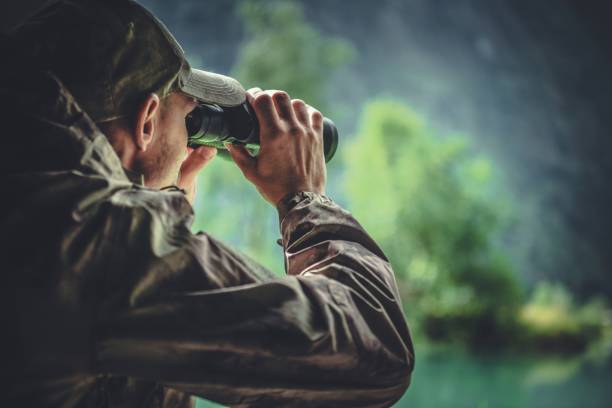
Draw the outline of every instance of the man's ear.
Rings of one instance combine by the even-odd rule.
[[[156,125],[160,109],[160,99],[158,95],[151,92],[141,104],[137,112],[134,131],[134,142],[138,150],[145,152],[155,136]]]

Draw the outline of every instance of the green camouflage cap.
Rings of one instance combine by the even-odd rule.
[[[245,91],[238,81],[226,76],[191,68],[181,47],[163,23],[142,6],[131,0],[86,0],[76,1],[62,0],[51,4],[37,13],[14,31],[13,36],[25,53],[33,58],[41,69],[53,72],[68,88],[85,111],[97,122],[106,121],[133,114],[146,95],[153,91],[164,97],[173,91],[180,91],[203,102],[225,106],[237,106],[246,100]]]

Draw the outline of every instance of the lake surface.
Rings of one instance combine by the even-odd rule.
[[[562,356],[550,357],[507,355],[500,357],[479,357],[458,352],[448,352],[433,353],[420,359],[417,354],[417,363],[412,384],[408,391],[394,407],[471,408],[515,407],[554,408],[581,408],[612,407],[612,360],[608,357],[600,358],[596,355],[567,357]]]
[[[515,355],[509,354],[502,356],[475,356],[455,350],[447,350],[418,356],[412,384],[406,394],[394,407],[399,408],[519,408],[605,408],[612,407],[612,360],[608,353],[597,353],[580,356],[560,356],[550,357]],[[212,408],[221,406],[200,399],[196,408]]]

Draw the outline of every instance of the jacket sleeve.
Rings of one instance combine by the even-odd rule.
[[[123,285],[104,282],[105,290],[114,295],[100,302],[95,345],[95,359],[98,370],[103,373],[132,376],[157,381],[169,387],[232,406],[264,407],[273,406],[336,406],[359,407],[390,406],[402,396],[409,384],[414,361],[413,347],[402,309],[394,274],[385,255],[352,216],[324,196],[312,193],[298,193],[280,202],[279,210],[287,276],[279,279],[255,263],[204,233],[194,234],[172,233],[173,238],[146,244],[147,250],[128,250],[124,256],[109,262],[124,265]],[[148,211],[136,216],[131,208],[125,211],[130,224],[120,223],[113,237],[129,236],[127,247],[138,237],[140,242],[158,228],[150,225],[152,218]],[[127,286],[130,290],[122,295],[112,289]]]

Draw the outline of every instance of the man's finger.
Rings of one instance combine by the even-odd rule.
[[[323,115],[317,110],[313,109],[311,112],[311,120],[313,129],[317,131],[318,132],[322,132],[323,128]]]
[[[240,169],[246,178],[250,180],[253,178],[256,167],[257,159],[251,156],[249,152],[242,146],[234,145],[227,143],[225,145],[231,156],[233,160]]]
[[[254,88],[250,88],[247,92],[251,94],[252,95],[254,95],[260,92],[263,92],[261,88],[257,87],[252,87]]]
[[[194,180],[200,170],[209,162],[214,158],[217,152],[217,148],[206,146],[200,146],[197,148],[192,150],[182,164],[180,171],[180,182],[190,182]]]
[[[266,130],[270,130],[272,132],[263,132],[263,134],[273,133],[278,130],[280,121],[277,111],[271,96],[268,93],[262,92],[255,95],[246,94],[250,103],[254,110],[261,128]]]
[[[278,116],[283,120],[287,122],[291,125],[297,124],[297,119],[293,110],[290,97],[286,92],[282,91],[278,91],[274,93],[273,98],[274,104],[278,113]]]
[[[307,105],[303,101],[299,99],[295,99],[291,101],[296,116],[302,125],[309,127],[310,125],[310,117]]]

